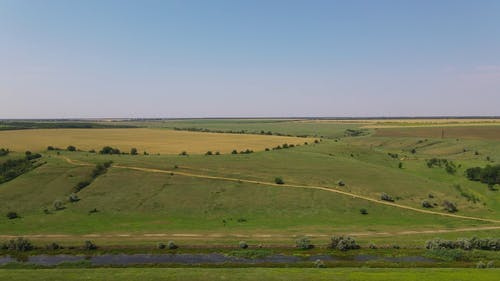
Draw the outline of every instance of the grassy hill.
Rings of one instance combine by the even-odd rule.
[[[244,239],[251,242],[290,245],[297,236],[307,235],[325,244],[331,234],[350,233],[364,243],[375,241],[379,243],[421,246],[425,239],[438,235],[442,237],[499,236],[500,229],[476,230],[471,229],[500,225],[479,219],[500,220],[500,192],[488,189],[485,184],[470,181],[463,175],[466,168],[497,163],[500,159],[500,144],[489,137],[471,136],[475,130],[462,130],[463,138],[433,138],[420,132],[415,136],[381,136],[377,133],[358,137],[340,137],[346,129],[346,124],[327,122],[332,129],[331,138],[325,138],[320,142],[291,148],[243,154],[206,155],[200,154],[181,156],[176,153],[157,155],[103,155],[87,152],[41,151],[45,164],[10,181],[0,185],[0,213],[17,212],[21,218],[8,220],[3,214],[0,220],[1,237],[27,235],[37,239],[79,241],[89,236],[101,243],[123,243],[140,244],[163,237],[191,244],[226,244]],[[96,164],[113,161],[112,166],[77,193],[79,201],[71,203],[68,199],[78,183],[88,179]],[[232,130],[251,125],[256,130],[266,130],[281,123],[264,121],[232,122],[226,121],[215,124]],[[318,122],[285,121],[284,132],[294,124],[294,134],[308,134],[317,130]],[[450,175],[443,167],[428,168],[427,161],[432,158],[446,159],[454,163],[456,171]],[[442,216],[438,214],[450,214],[441,206],[445,200],[455,203],[459,211],[455,215],[474,217],[470,219]],[[380,197],[383,192],[390,195],[398,205],[434,212],[426,213],[382,204]],[[275,145],[275,136],[258,136],[263,147]],[[191,121],[202,128],[214,122],[213,121]],[[57,200],[63,202],[64,208],[56,211],[52,203]],[[109,140],[100,143],[97,137],[93,145],[116,145]],[[207,133],[196,133],[198,143],[202,144]],[[281,177],[286,183],[282,186],[274,185],[275,177]],[[436,205],[429,209],[421,207],[424,200]],[[22,154],[12,153],[0,159],[22,157]],[[296,185],[328,188],[334,191],[300,187]],[[124,137],[117,144],[126,147],[128,139]],[[322,127],[320,134],[328,135],[329,128]],[[466,228],[467,232],[452,232]],[[193,133],[166,130],[175,133]],[[205,146],[211,146],[209,137]],[[222,137],[234,135],[215,134]],[[345,185],[338,186],[340,179]]]

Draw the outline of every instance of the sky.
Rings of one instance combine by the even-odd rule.
[[[500,1],[422,0],[347,0],[343,1],[297,0],[161,1],[138,0],[134,1],[86,0],[75,1],[37,0],[0,0],[0,118],[170,118],[209,117],[335,117],[416,116],[500,116]]]

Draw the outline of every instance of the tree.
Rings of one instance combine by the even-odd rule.
[[[135,148],[131,148],[130,153],[132,155],[138,155],[138,150]]]
[[[362,209],[361,207],[360,212],[362,215],[367,215],[368,213],[367,209],[363,208]]]
[[[276,177],[275,179],[275,183],[278,184],[284,184],[284,180],[280,177]]]
[[[76,151],[76,147],[71,145],[70,144],[67,148],[67,151],[73,152]]]

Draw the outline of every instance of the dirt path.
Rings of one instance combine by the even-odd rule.
[[[146,239],[167,238],[175,238],[193,240],[200,239],[204,240],[211,239],[229,238],[280,239],[290,239],[299,236],[295,234],[275,234],[255,233],[251,234],[237,233],[117,233],[109,233],[107,234],[84,234],[80,235],[64,234],[41,234],[23,235],[23,237],[31,239],[82,239],[86,238],[103,239],[109,238],[130,239]],[[424,234],[435,234],[450,233],[493,230],[499,230],[500,226],[484,226],[482,227],[472,227],[452,229],[417,230],[393,232],[360,232],[344,233],[347,235],[357,237],[373,237],[398,236]],[[312,238],[329,237],[332,235],[321,233],[306,233],[305,235]],[[12,239],[18,237],[18,235],[0,235],[0,239]]]
[[[462,219],[480,221],[494,223],[500,223],[500,220],[460,215],[448,213],[442,213],[434,211],[416,208],[387,201],[383,201],[369,197],[355,194],[330,187],[305,185],[287,184],[278,184],[270,182],[233,178],[217,176],[213,176],[197,174],[186,172],[167,170],[129,166],[117,165],[113,165],[114,168],[127,169],[146,172],[170,174],[205,179],[219,180],[242,183],[246,183],[276,187],[283,188],[288,188],[286,187],[309,189],[320,190],[339,194],[380,204],[413,211],[421,213],[455,218]],[[83,165],[87,166],[93,164],[73,160],[67,157],[63,157],[68,163],[76,165]]]

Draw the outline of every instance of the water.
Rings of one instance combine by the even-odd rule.
[[[325,261],[332,261],[339,260],[334,257],[327,255],[317,255],[304,258],[295,256],[285,255],[272,255],[260,258],[253,259],[227,256],[222,254],[213,253],[209,254],[113,254],[109,254],[94,256],[62,255],[41,255],[29,256],[27,260],[22,262],[45,266],[52,266],[64,263],[72,263],[86,261],[95,266],[130,265],[161,264],[182,264],[186,265],[201,264],[222,264],[226,263],[241,264],[259,264],[263,263],[284,264],[302,262],[312,262],[319,259]],[[384,257],[365,255],[359,255],[354,257],[354,261],[360,262],[375,261],[400,262],[434,262],[434,260],[419,256],[395,257]],[[14,258],[9,256],[0,257],[0,265],[3,265],[18,261]]]

